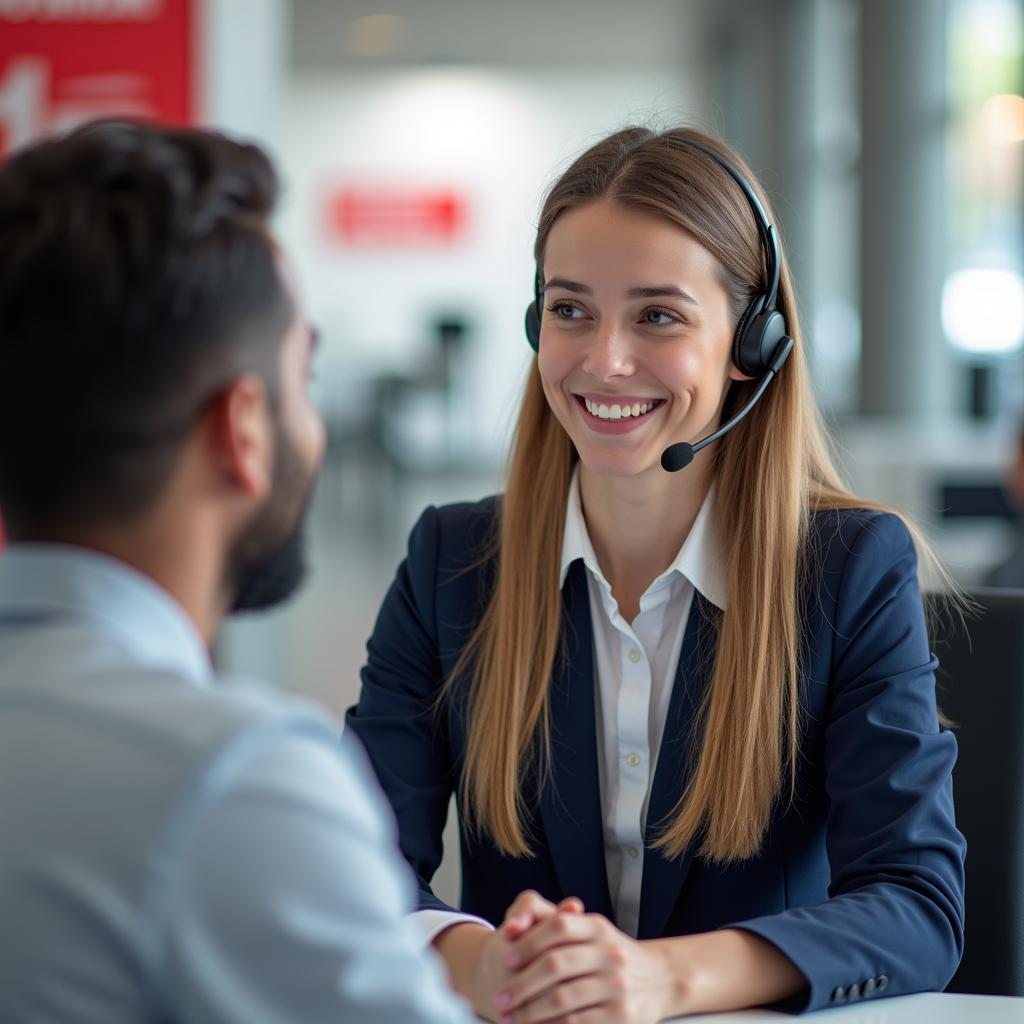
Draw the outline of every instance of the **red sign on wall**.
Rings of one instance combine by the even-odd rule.
[[[182,124],[195,120],[197,63],[195,0],[0,0],[0,156],[48,132],[64,130],[85,120],[103,116],[135,116]]]
[[[466,200],[452,189],[346,185],[334,190],[328,197],[327,226],[331,239],[344,245],[359,247],[411,247],[451,245],[463,237],[468,221]]]

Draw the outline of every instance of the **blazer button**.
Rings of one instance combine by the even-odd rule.
[[[860,986],[856,983],[852,983],[847,990],[847,998],[850,1000],[854,1000],[860,998]]]
[[[862,995],[869,996],[875,992],[876,988],[876,982],[874,978],[869,978],[863,983],[862,990]]]
[[[884,975],[879,975],[876,980],[876,984],[878,991],[883,991],[887,988],[889,983],[889,979]]]
[[[834,1003],[840,1003],[845,1001],[846,995],[843,985],[835,988],[832,994],[831,1001]]]

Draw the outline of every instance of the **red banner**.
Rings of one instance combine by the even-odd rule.
[[[103,116],[135,116],[182,124],[196,120],[197,62],[195,0],[0,0],[0,155],[47,133],[66,129],[85,120]]]
[[[427,188],[345,185],[329,193],[326,223],[332,240],[347,246],[396,248],[451,245],[463,237],[468,222],[467,203],[463,197],[450,188]]]

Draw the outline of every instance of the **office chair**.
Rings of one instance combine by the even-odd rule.
[[[1024,997],[1024,590],[983,589],[970,594],[981,608],[977,617],[969,617],[965,628],[952,621],[933,639],[940,662],[938,693],[940,707],[954,723],[960,751],[953,778],[957,823],[967,840],[965,953],[962,962],[947,991]]]

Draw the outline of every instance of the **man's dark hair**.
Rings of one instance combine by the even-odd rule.
[[[275,247],[266,227],[279,189],[274,169],[263,151],[209,132],[122,122],[97,122],[20,152],[0,166],[0,511],[15,530],[30,533],[50,528],[122,521],[143,513],[169,478],[187,433],[210,398],[242,372],[259,372],[275,395],[278,352],[293,310],[276,266]]]

